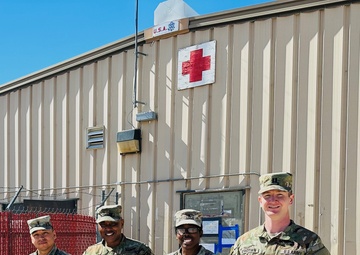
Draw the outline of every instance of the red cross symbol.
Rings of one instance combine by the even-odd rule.
[[[211,58],[212,57],[208,56],[203,57],[203,49],[199,49],[190,52],[190,60],[182,63],[182,75],[186,75],[188,74],[190,75],[189,80],[190,82],[194,82],[201,81],[202,79],[202,72],[210,69],[211,62]]]

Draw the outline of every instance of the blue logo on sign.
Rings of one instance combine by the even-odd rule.
[[[168,26],[168,31],[173,31],[175,28],[175,23],[172,21],[171,21]]]

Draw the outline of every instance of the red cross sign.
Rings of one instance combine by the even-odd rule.
[[[209,42],[189,47],[179,50],[178,55],[178,90],[209,84],[215,83],[215,61],[216,41],[211,41]]]
[[[190,74],[189,79],[190,82],[194,82],[201,81],[202,79],[202,72],[210,69],[210,62],[211,58],[212,57],[208,56],[203,57],[203,49],[199,49],[190,52],[190,60],[182,63],[182,75]]]

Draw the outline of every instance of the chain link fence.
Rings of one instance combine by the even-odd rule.
[[[67,252],[73,255],[81,255],[88,246],[96,243],[96,223],[94,217],[70,213],[67,213],[63,211],[57,212],[53,210],[46,212],[24,212],[18,213],[11,211],[0,212],[0,247],[1,255],[28,255],[36,250],[31,241],[27,220],[46,215],[50,215],[52,224],[57,234],[56,244],[58,248]]]

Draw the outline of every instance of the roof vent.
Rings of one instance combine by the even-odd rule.
[[[177,20],[184,18],[192,17],[195,16],[200,15],[195,11],[188,5],[182,0],[167,0],[167,1],[160,3],[156,9],[154,13],[154,25],[158,25],[168,21]]]

